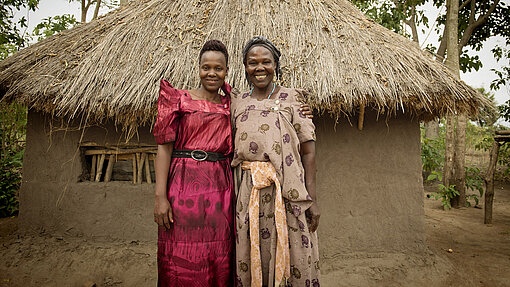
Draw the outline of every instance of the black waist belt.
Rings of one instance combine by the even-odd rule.
[[[212,162],[224,160],[228,159],[231,155],[225,155],[220,153],[204,151],[202,150],[173,150],[172,155],[172,157],[179,158],[191,158],[197,161],[210,161]]]

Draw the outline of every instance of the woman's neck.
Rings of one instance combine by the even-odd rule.
[[[259,100],[271,98],[273,95],[277,93],[280,88],[280,87],[275,84],[276,83],[272,83],[267,86],[263,88],[257,88],[256,85],[253,89],[252,93],[252,97],[253,97]]]
[[[204,88],[201,86],[200,88],[193,90],[189,91],[194,95],[191,95],[195,97],[192,97],[193,99],[198,100],[205,100],[211,102],[216,103],[220,102],[218,95],[218,91],[209,91]]]

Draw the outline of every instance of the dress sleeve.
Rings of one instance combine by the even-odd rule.
[[[175,89],[171,85],[167,80],[161,79],[160,85],[159,96],[157,104],[158,112],[156,122],[154,126],[153,133],[157,144],[165,144],[175,141],[179,125],[181,113],[180,112],[180,93]]]
[[[302,143],[313,140],[314,141],[316,140],[315,129],[312,119],[306,117],[299,109],[301,103],[304,103],[304,96],[307,92],[303,90],[296,89],[296,104],[292,105],[293,109],[293,125],[299,139],[300,143]]]

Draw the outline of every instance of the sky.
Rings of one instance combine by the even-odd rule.
[[[493,38],[486,42],[481,51],[469,51],[470,56],[478,54],[484,66],[480,70],[467,73],[461,73],[461,79],[472,87],[477,88],[482,87],[489,91],[490,84],[497,76],[491,69],[501,70],[504,65],[510,65],[509,60],[502,60],[498,64],[492,55],[491,49],[496,45],[505,46],[505,42],[503,38]],[[74,14],[76,19],[80,20],[81,15],[79,2],[70,2],[66,0],[40,0],[39,9],[34,12],[28,13],[28,21],[29,27],[26,32],[30,33],[37,24],[44,18],[65,14]],[[437,48],[438,36],[434,30],[430,31],[433,27],[428,28],[423,28],[426,31],[421,32],[422,28],[419,28],[421,33],[419,39],[421,48],[432,42]],[[510,84],[505,87],[501,87],[498,91],[494,91],[497,103],[502,104],[510,98]],[[429,24],[432,26],[434,20],[440,11],[431,4],[426,4],[423,8],[431,23]],[[94,7],[89,9],[88,21],[92,18]],[[18,11],[17,16],[26,15],[27,11]],[[100,15],[108,12],[108,9],[101,8]],[[503,0],[503,2],[509,4],[510,0]]]

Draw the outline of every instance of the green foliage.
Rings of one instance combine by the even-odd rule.
[[[510,44],[510,18],[510,7],[503,1],[499,1],[494,10],[490,14],[490,8],[494,1],[475,1],[474,12],[474,20],[476,21],[487,15],[486,21],[475,29],[467,41],[466,45],[475,51],[480,51],[483,47],[485,41],[494,36],[500,36],[506,39],[506,45]],[[461,51],[459,62],[460,64],[460,69],[464,72],[473,70],[477,71],[483,66],[478,56],[469,56],[466,51]],[[470,24],[471,6],[469,3],[459,10],[459,40],[466,33]],[[440,32],[446,23],[446,8],[445,12],[437,18],[438,25],[436,31]],[[438,8],[446,6],[446,0],[433,0],[434,5]],[[494,57],[497,58],[496,54],[493,49]],[[459,1],[460,6],[464,1]]]
[[[491,82],[490,87],[493,90],[497,90],[501,88],[501,86],[505,86],[510,83],[510,66],[507,64],[500,70],[492,69],[490,70],[496,74],[499,77]],[[497,45],[492,51],[497,62],[501,61],[502,59],[506,59],[507,62],[510,61],[510,49],[501,47]],[[505,120],[509,121],[510,117]],[[509,105],[507,101],[507,106]]]
[[[27,111],[25,107],[15,103],[8,104],[4,102],[0,102],[0,136],[2,153],[0,159],[0,217],[10,216],[16,212],[18,207],[18,203],[16,195],[20,185],[21,179],[22,161],[25,144],[26,125],[27,119],[26,115]]]
[[[52,17],[45,18],[35,27],[33,31],[33,35],[36,36],[38,41],[53,35],[57,33],[72,27],[77,23],[76,19],[75,19],[74,15],[68,14],[64,14],[64,15]]]
[[[467,51],[468,50],[463,50],[461,55],[459,57],[459,65],[460,69],[463,73],[475,71],[478,71],[483,65],[478,55],[470,56]]]
[[[22,47],[26,44],[27,40],[21,32],[22,29],[27,27],[27,19],[23,16],[17,21],[14,20],[14,10],[18,10],[22,8],[28,8],[29,11],[35,11],[40,0],[0,0],[0,50],[2,54],[9,50],[11,46],[18,47]]]
[[[404,22],[412,16],[413,8],[419,7],[427,2],[426,0],[411,0],[401,1],[379,0],[351,0],[351,2],[359,8],[359,9],[376,22],[389,29],[404,36],[409,37],[410,35],[404,31]],[[421,10],[416,10],[416,16],[415,20],[417,25],[423,24],[424,26],[428,27],[428,19]]]
[[[436,192],[431,195],[436,199],[436,200],[441,199],[441,203],[443,207],[444,210],[448,210],[451,209],[451,199],[459,195],[459,192],[455,189],[455,185],[452,185],[446,186],[440,183],[438,185],[439,188],[439,192]],[[432,181],[437,180],[441,182],[442,180],[442,173],[437,171],[434,171],[428,176],[427,181]]]
[[[466,190],[478,191],[478,194],[472,194],[466,195],[466,204],[468,207],[471,206],[470,200],[474,200],[476,207],[479,203],[479,198],[483,197],[484,189],[484,181],[481,175],[480,169],[473,167],[465,167],[466,173],[466,178],[465,182]],[[444,209],[447,210],[451,209],[451,199],[456,196],[460,195],[459,191],[455,190],[455,185],[444,186],[442,183],[438,184],[439,191],[432,194],[432,197],[437,200],[441,198],[441,203]],[[430,175],[428,176],[427,181],[436,181],[434,180],[442,181],[442,173],[438,171],[432,171]]]
[[[441,170],[444,159],[444,141],[440,139],[433,139],[425,138],[422,142],[421,152],[422,164],[422,168],[426,173],[430,173]]]
[[[492,103],[493,107],[485,106],[485,105],[480,107],[479,114],[476,120],[481,128],[482,127],[492,128],[499,118],[500,115],[498,110],[493,108],[497,106],[497,103],[496,103],[494,94],[489,91],[486,91],[483,87],[477,89],[480,93],[486,97]]]
[[[21,181],[21,171],[23,154],[23,150],[16,153],[4,155],[0,161],[0,217],[7,217],[13,215],[17,212],[18,208],[17,192],[19,188]]]
[[[476,207],[479,203],[479,198],[483,197],[484,190],[483,185],[484,187],[484,181],[481,175],[480,169],[475,167],[465,167],[466,176],[465,181],[466,191],[471,190],[478,191],[478,194],[474,194],[466,195],[466,204],[468,207],[472,205],[469,200],[474,200]]]
[[[27,116],[27,109],[16,103],[7,103],[4,101],[0,101],[0,136],[1,144],[0,171],[0,217],[10,216],[18,210],[17,192],[21,183],[22,162],[25,144]],[[12,54],[25,45],[30,37],[23,37],[19,33],[19,27],[27,27],[23,17],[17,25],[12,20],[13,16],[12,12],[14,8],[28,7],[30,11],[36,9],[39,0],[0,0],[2,4],[0,8],[0,61]],[[77,22],[73,15],[63,15],[43,19],[35,28],[33,34],[39,40],[55,34],[72,26]]]
[[[510,100],[508,100],[502,105],[498,106],[498,109],[501,116],[505,121],[510,122]]]
[[[0,61],[6,58],[14,53],[18,50],[18,47],[16,45],[12,44],[2,44],[4,45],[0,45]]]
[[[506,179],[510,178],[510,144],[508,142],[500,147],[500,148],[498,156],[498,164],[502,166],[506,167],[503,171],[502,177]]]

